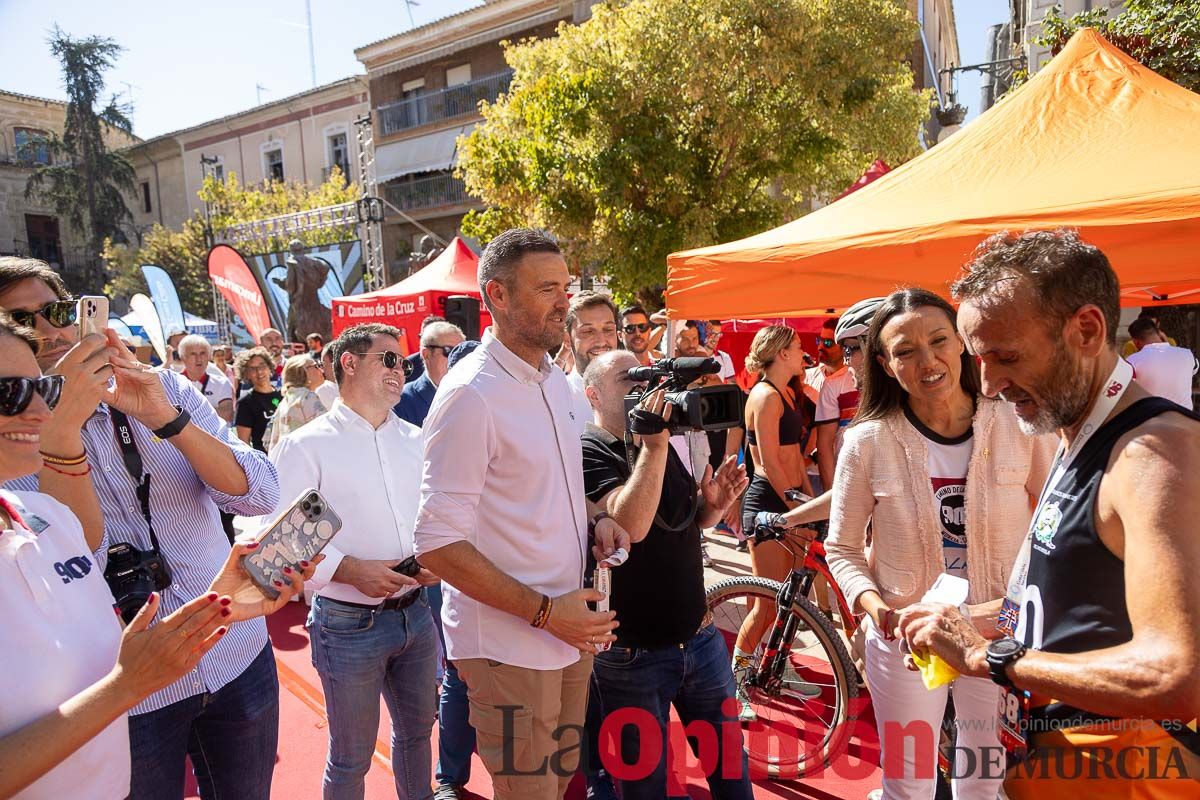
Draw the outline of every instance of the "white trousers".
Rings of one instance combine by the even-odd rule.
[[[989,679],[960,677],[947,686],[927,691],[919,673],[905,669],[898,641],[887,642],[872,622],[868,621],[866,653],[866,676],[876,717],[881,746],[883,800],[931,800],[935,797],[937,748],[949,690],[952,685],[956,717],[957,739],[952,787],[955,800],[995,800],[1003,783],[1004,759],[996,728],[997,722],[999,687]]]

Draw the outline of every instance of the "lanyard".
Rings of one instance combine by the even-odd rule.
[[[122,452],[122,457],[127,470],[136,485],[136,492],[143,515],[147,523],[151,545],[156,551],[160,548],[152,525],[149,500],[150,490],[150,474],[143,471],[143,461],[137,448],[127,416],[111,406],[110,412],[118,445]]]
[[[1127,389],[1133,377],[1133,367],[1123,359],[1119,359],[1074,441],[1065,450],[1061,442],[1055,459],[1053,472],[1042,489],[1026,538],[1011,573],[1004,605],[1007,610],[1016,612],[1006,617],[1002,612],[1001,619],[1002,630],[1011,636],[1016,629],[1028,575],[1033,540],[1041,517],[1044,502],[1058,486],[1070,466],[1096,431],[1100,429]]]

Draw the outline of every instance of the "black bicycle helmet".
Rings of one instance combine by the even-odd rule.
[[[859,337],[866,334],[876,312],[886,298],[880,297],[874,297],[857,302],[841,315],[835,329],[835,341],[839,343],[846,339]]]

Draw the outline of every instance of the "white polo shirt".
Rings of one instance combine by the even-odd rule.
[[[200,392],[215,410],[221,402],[226,400],[233,401],[234,393],[232,384],[222,375],[221,371],[210,364],[203,378],[199,381],[191,380],[192,385]]]
[[[1127,360],[1135,369],[1135,380],[1151,393],[1166,398],[1190,410],[1193,408],[1192,379],[1197,370],[1197,360],[1190,350],[1165,343],[1153,343],[1130,355]]]
[[[113,610],[113,598],[103,578],[104,567],[88,549],[80,523],[67,507],[43,493],[0,490],[0,496],[24,523],[14,519],[13,529],[0,531],[0,603],[5,619],[0,629],[0,658],[6,678],[0,682],[0,736],[7,735],[54,710],[63,702],[105,677],[116,663],[122,629]],[[73,797],[103,800],[124,798],[129,794],[131,762],[127,718],[124,714],[43,776],[14,797],[24,800],[62,800]]]
[[[310,585],[320,597],[375,606],[385,598],[367,596],[349,584],[333,581],[333,575],[346,555],[366,560],[402,560],[414,554],[413,531],[420,495],[423,461],[421,430],[391,413],[378,430],[338,398],[329,411],[286,436],[268,454],[279,473],[281,510],[291,505],[302,492],[316,487],[342,521],[342,527],[323,551],[325,558],[317,567]]]
[[[587,535],[581,440],[569,413],[572,400],[565,375],[544,355],[538,369],[521,359],[489,333],[481,346],[460,361],[441,382],[424,426],[424,474],[416,530],[417,555],[466,540],[503,572],[536,591],[554,597],[582,587]],[[442,619],[449,659],[486,658],[530,669],[558,670],[579,660],[579,651],[523,619],[476,601],[444,581]]]

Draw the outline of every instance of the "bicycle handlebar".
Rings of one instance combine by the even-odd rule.
[[[755,544],[767,541],[781,541],[785,539],[789,529],[781,527],[771,523],[761,523],[754,526],[752,537]],[[807,527],[815,531],[817,540],[824,541],[828,533],[828,520],[821,520],[797,527]]]

